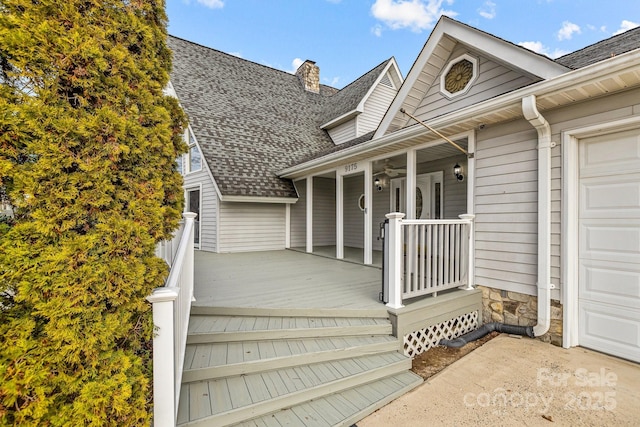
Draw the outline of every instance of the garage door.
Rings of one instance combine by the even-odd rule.
[[[579,142],[579,157],[580,171],[579,192],[579,343],[583,346],[624,358],[640,362],[640,129],[583,139]]]

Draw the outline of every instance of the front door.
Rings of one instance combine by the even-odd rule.
[[[422,174],[416,176],[416,188],[415,192],[416,202],[415,204],[416,208],[415,219],[441,219],[443,216],[442,193],[443,179],[443,171],[430,173]],[[396,178],[391,180],[391,193],[390,208],[392,212],[399,212],[406,213],[406,178]]]

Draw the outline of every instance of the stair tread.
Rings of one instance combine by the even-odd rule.
[[[278,399],[282,402],[294,396],[306,396],[302,401],[324,395],[331,387],[339,390],[340,384],[349,381],[369,382],[383,375],[387,376],[391,372],[406,371],[410,364],[410,360],[399,352],[390,352],[357,357],[348,359],[304,365],[292,368],[284,368],[271,371],[183,384],[178,417],[179,422],[183,423],[233,411],[245,411],[249,405],[264,404],[269,400]]]
[[[271,414],[261,416],[235,425],[239,427],[274,426],[285,425],[308,426],[320,426],[351,425],[403,394],[422,383],[422,378],[409,371],[405,371],[376,381],[356,386],[349,389],[294,406]]]
[[[215,333],[233,333],[253,331],[273,331],[299,329],[333,328],[376,326],[385,326],[389,324],[389,319],[358,317],[295,317],[273,316],[221,316],[193,315],[190,320],[188,331],[189,335]]]
[[[185,356],[184,369],[186,371],[211,367],[260,361],[289,357],[293,357],[311,353],[343,350],[355,347],[388,343],[397,343],[397,339],[391,336],[383,335],[367,336],[321,337],[314,338],[286,339],[267,341],[223,342],[187,345]]]

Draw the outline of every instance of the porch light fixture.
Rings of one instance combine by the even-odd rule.
[[[383,186],[382,181],[378,178],[376,177],[374,181],[374,185],[375,189],[379,192],[383,191]]]
[[[464,176],[462,173],[462,167],[457,163],[456,163],[453,169],[454,174],[457,180],[457,181],[461,182],[464,180]]]

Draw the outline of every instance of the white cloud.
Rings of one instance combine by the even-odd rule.
[[[621,23],[620,27],[617,31],[613,33],[613,35],[617,35],[639,26],[640,26],[640,24],[631,21],[625,20],[624,19]]]
[[[487,19],[491,19],[495,18],[496,14],[496,3],[490,0],[487,0],[479,10],[478,8],[478,13],[483,17]]]
[[[292,60],[291,67],[292,67],[290,72],[294,74],[297,70],[304,62],[305,61],[300,58],[295,58]]]
[[[442,9],[443,0],[376,0],[371,9],[373,16],[394,30],[408,28],[415,32],[420,32],[423,30],[431,28],[441,15],[456,16],[457,13]],[[451,4],[452,0],[446,0],[447,4]]]
[[[558,31],[557,36],[558,40],[570,40],[574,34],[581,34],[581,30],[580,26],[569,21],[563,21],[562,28]]]
[[[228,52],[228,54],[239,58],[243,58],[243,57],[242,53],[238,52]]]
[[[517,44],[535,52],[549,57],[554,59],[569,53],[569,52],[559,49],[555,49],[552,53],[548,47],[543,45],[540,41],[528,41],[526,42],[521,42]]]
[[[323,80],[328,86],[335,87],[337,86],[340,80],[340,77],[335,77],[331,79],[327,78],[323,78]]]
[[[224,0],[196,0],[197,2],[198,3],[203,5],[206,7],[213,9],[223,8],[224,4]]]
[[[382,34],[383,29],[381,25],[377,24],[377,25],[371,28],[371,32],[376,36],[381,38]]]

